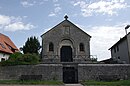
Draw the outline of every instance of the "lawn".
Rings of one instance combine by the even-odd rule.
[[[0,84],[13,84],[28,85],[63,85],[64,83],[60,81],[49,81],[35,80],[25,80],[27,81],[21,80],[0,80]],[[130,80],[121,80],[119,81],[113,81],[109,82],[103,81],[86,81],[80,82],[85,86],[130,86]]]
[[[59,81],[44,81],[40,80],[42,81],[38,80],[30,80],[26,81],[22,80],[0,80],[0,84],[19,84],[32,85],[37,85],[35,84],[40,85],[60,85],[65,84],[63,82]]]
[[[81,82],[83,85],[88,86],[96,85],[97,86],[130,86],[130,80],[121,80],[117,81],[109,81],[111,82],[103,81],[85,81]]]

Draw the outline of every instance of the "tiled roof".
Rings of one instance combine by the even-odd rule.
[[[16,52],[20,51],[18,49],[10,39],[9,37],[4,35],[0,33],[0,52],[10,53],[11,54],[15,52]]]

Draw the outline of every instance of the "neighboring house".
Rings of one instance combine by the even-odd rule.
[[[5,35],[0,33],[0,61],[5,60],[7,60],[9,57],[9,55],[15,52],[16,52],[20,51],[18,49],[10,39],[7,35],[6,37]]]
[[[130,33],[129,33],[122,38],[109,49],[110,51],[111,49],[111,57],[118,60],[118,61],[122,61],[124,63],[129,64],[130,62]]]
[[[85,62],[90,61],[90,40],[91,36],[82,30],[74,24],[68,20],[68,16],[64,16],[65,20],[60,23],[45,33],[41,36],[42,38],[42,61],[45,62],[83,62],[83,61]]]

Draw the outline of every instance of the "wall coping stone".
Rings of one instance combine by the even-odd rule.
[[[78,64],[78,66],[130,66],[130,64]]]

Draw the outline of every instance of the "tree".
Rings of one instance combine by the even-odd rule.
[[[31,53],[39,54],[39,52],[38,52],[40,48],[40,44],[38,40],[38,38],[36,38],[35,36],[33,37],[28,38],[26,42],[25,43],[25,44],[22,49],[22,50],[24,54],[30,53],[33,54]]]

